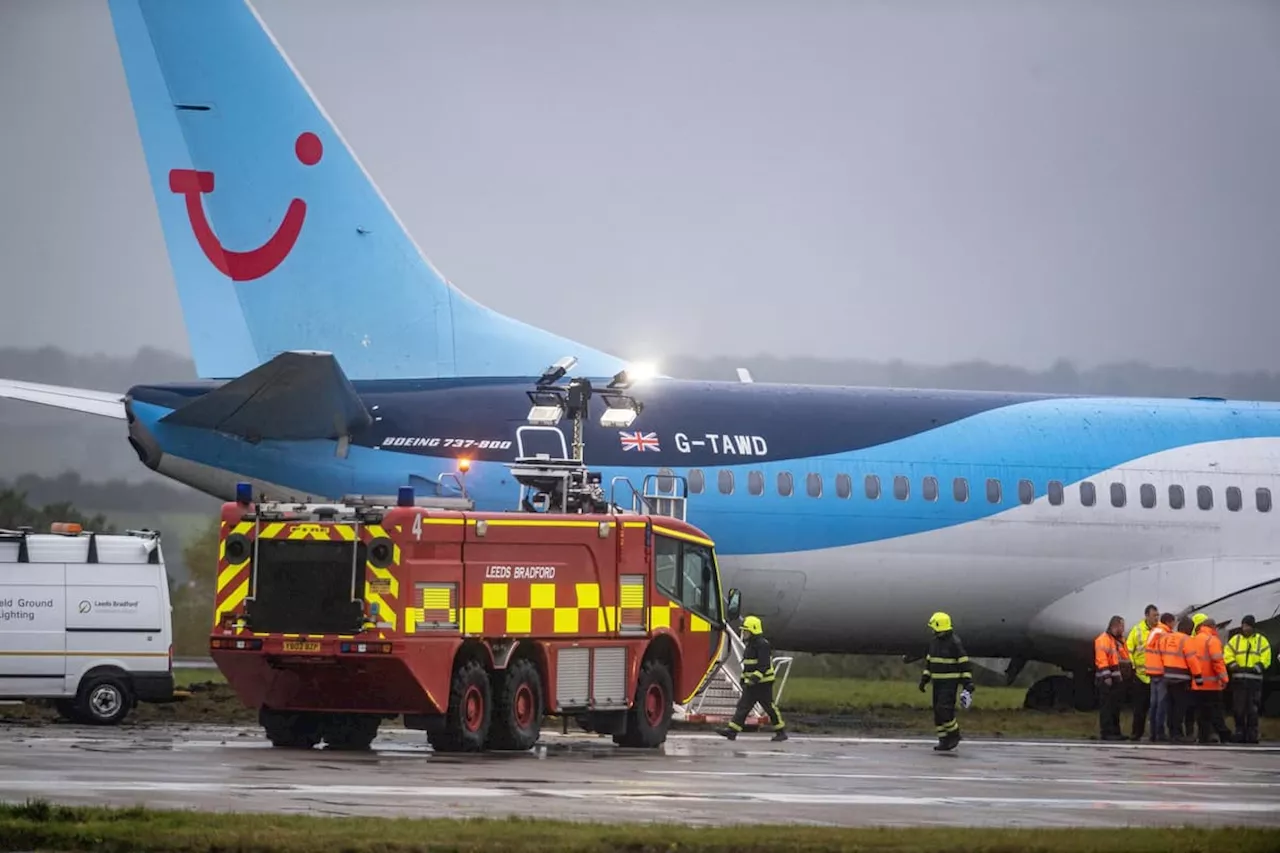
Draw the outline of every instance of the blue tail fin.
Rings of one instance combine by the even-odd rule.
[[[108,0],[198,373],[203,377],[237,377],[285,350],[304,349],[331,351],[351,378],[534,375],[564,355],[577,356],[582,374],[608,376],[625,366],[621,360],[494,312],[461,294],[431,265],[246,0]]]

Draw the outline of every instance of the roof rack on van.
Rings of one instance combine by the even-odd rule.
[[[16,558],[17,563],[30,563],[30,539],[42,537],[62,539],[75,539],[88,536],[88,547],[84,563],[91,564],[99,563],[98,538],[103,535],[112,539],[130,538],[146,540],[147,562],[151,564],[159,564],[161,558],[159,545],[161,537],[158,531],[147,529],[130,529],[121,534],[102,534],[95,531],[84,532],[79,525],[59,522],[51,525],[51,532],[46,534],[37,533],[30,526],[22,526],[15,530],[0,528],[0,543],[17,543],[18,547]]]

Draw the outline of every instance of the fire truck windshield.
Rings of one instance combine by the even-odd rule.
[[[658,588],[690,610],[714,623],[720,620],[720,591],[711,549],[702,545],[665,536],[660,534],[655,537],[655,578]]]

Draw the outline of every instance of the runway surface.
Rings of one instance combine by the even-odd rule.
[[[731,744],[712,734],[673,734],[661,751],[622,751],[596,736],[548,734],[529,754],[433,755],[420,732],[391,729],[379,736],[371,753],[273,750],[256,728],[164,726],[104,730],[68,726],[0,727],[0,800],[16,802],[35,797],[66,803],[347,815],[462,816],[510,814],[570,819],[708,824],[764,821],[836,825],[1001,825],[1005,826],[1224,825],[1280,826],[1280,747],[1173,747],[1132,744],[964,741],[954,754],[934,754],[929,740],[796,736],[781,745],[751,734]]]

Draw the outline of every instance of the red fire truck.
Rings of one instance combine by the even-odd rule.
[[[726,650],[726,622],[738,618],[739,594],[732,589],[725,605],[712,540],[676,516],[625,510],[600,498],[599,476],[588,474],[579,460],[536,460],[512,467],[517,479],[540,499],[530,501],[522,488],[521,512],[483,512],[446,508],[405,488],[396,499],[345,500],[338,504],[255,503],[246,483],[222,510],[220,559],[210,652],[238,697],[258,714],[269,740],[277,747],[367,749],[382,720],[402,716],[405,727],[424,730],[436,751],[526,750],[537,741],[546,714],[569,719],[626,747],[654,747],[664,743],[676,701],[684,704],[696,693]]]

